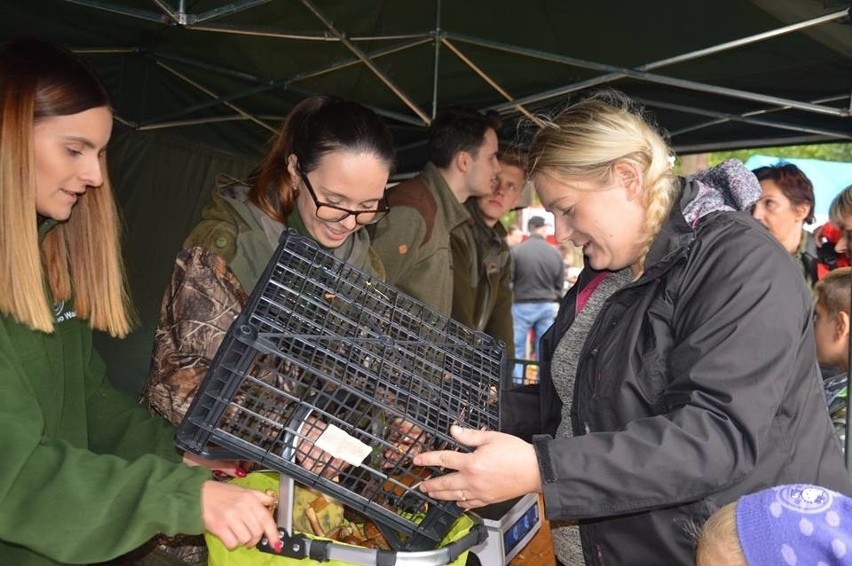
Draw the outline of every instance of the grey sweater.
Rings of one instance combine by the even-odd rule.
[[[556,438],[568,438],[573,437],[570,414],[578,361],[587,336],[605,301],[614,293],[632,280],[633,275],[629,267],[616,272],[609,273],[594,290],[555,348],[551,364],[554,385],[562,403],[562,419],[556,434]],[[552,521],[552,534],[555,554],[563,564],[572,566],[585,564],[578,528],[576,521]]]

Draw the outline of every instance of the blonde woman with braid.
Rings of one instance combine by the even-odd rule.
[[[613,565],[694,565],[695,549],[689,525],[701,524],[713,510],[749,493],[784,483],[815,483],[845,494],[852,489],[825,407],[815,352],[811,316],[811,300],[788,253],[747,213],[761,193],[757,179],[736,160],[686,179],[673,175],[671,153],[663,137],[624,96],[608,90],[569,106],[536,134],[531,144],[529,170],[543,205],[556,216],[556,240],[583,247],[587,267],[560,304],[559,316],[542,341],[541,384],[508,392],[503,402],[503,433],[453,428],[452,434],[473,452],[428,452],[415,457],[416,464],[438,465],[456,471],[423,482],[421,488],[435,498],[455,500],[467,510],[532,492],[542,492],[547,516],[553,521],[555,553],[562,564]],[[583,557],[574,558],[569,523],[578,524]]]

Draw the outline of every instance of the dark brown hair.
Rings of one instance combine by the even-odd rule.
[[[790,163],[759,167],[752,171],[759,181],[770,180],[776,184],[788,200],[795,206],[809,204],[808,214],[804,220],[809,224],[814,222],[814,208],[815,200],[812,182],[807,177],[796,165]]]
[[[428,160],[439,168],[447,168],[458,152],[465,151],[476,157],[479,149],[483,143],[485,135],[488,129],[493,129],[497,134],[502,126],[502,121],[498,113],[494,111],[489,111],[484,114],[473,109],[460,107],[448,107],[440,112],[438,116],[434,119],[429,129],[428,152]]]
[[[372,154],[387,163],[389,169],[393,168],[395,153],[392,136],[382,119],[372,110],[360,104],[334,96],[313,96],[302,101],[294,107],[271,142],[271,146],[257,170],[248,180],[251,187],[250,199],[270,217],[283,222],[292,211],[297,193],[287,168],[289,156],[295,155],[301,170],[305,173],[315,170],[324,154],[338,150]]]

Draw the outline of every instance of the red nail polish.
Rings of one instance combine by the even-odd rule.
[[[213,470],[212,472],[214,476],[221,479],[221,478],[225,478],[229,477],[226,473],[220,470]]]
[[[284,545],[282,540],[281,542],[280,539],[274,546],[274,548],[277,553],[281,553]]]
[[[241,468],[237,468],[234,473],[235,476],[241,478],[246,476],[246,472],[242,469]]]

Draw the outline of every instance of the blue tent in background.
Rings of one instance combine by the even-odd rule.
[[[852,184],[852,163],[820,160],[816,159],[788,158],[760,155],[753,155],[745,161],[745,166],[751,170],[764,166],[770,166],[789,163],[795,165],[809,178],[813,185],[815,197],[815,215],[823,220],[827,217],[829,206],[836,195],[843,189]]]

